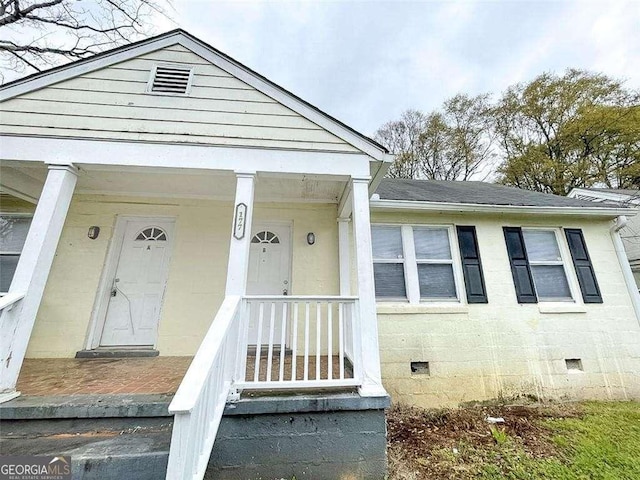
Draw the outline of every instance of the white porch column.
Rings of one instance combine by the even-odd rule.
[[[24,358],[51,267],[75,187],[77,178],[77,169],[70,165],[50,165],[47,177],[35,211],[29,231],[10,288],[9,294],[25,294],[24,298],[12,308],[2,312],[0,319],[0,330],[2,338],[0,342],[0,393],[11,394],[15,387]]]
[[[370,222],[368,178],[354,178],[352,179],[353,203],[353,220],[358,286],[360,337],[361,336],[363,383],[359,390],[360,396],[387,396],[386,390],[382,387],[375,295]]]
[[[245,295],[248,271],[254,197],[256,172],[236,172],[237,180],[232,231],[229,254],[226,289],[226,295]]]
[[[350,240],[349,236],[350,218],[338,218],[339,250],[339,270],[340,292],[340,296],[351,296],[351,277]]]

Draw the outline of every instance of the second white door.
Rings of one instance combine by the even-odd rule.
[[[290,290],[291,228],[290,224],[259,224],[254,226],[251,240],[247,289],[247,295],[288,295]],[[264,345],[268,342],[270,333],[270,304],[265,305],[263,321],[263,327],[260,336],[260,344]],[[249,343],[255,345],[258,340],[258,312],[251,312],[249,328]],[[280,339],[282,332],[281,312],[279,308],[275,317],[274,338]]]

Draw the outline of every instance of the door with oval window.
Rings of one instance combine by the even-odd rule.
[[[291,229],[290,224],[259,224],[254,226],[250,246],[249,266],[247,284],[247,295],[288,295],[290,291]],[[259,335],[261,345],[265,345],[269,340],[271,333],[270,325],[272,304],[266,304],[263,313],[263,323],[261,329],[259,323],[259,312],[251,312],[249,319],[249,335],[248,342],[253,345],[257,344]],[[282,305],[280,301],[276,306],[273,313],[273,338],[280,340],[282,332],[282,325],[288,323],[282,321]]]
[[[137,220],[126,220],[115,275],[110,286],[109,299],[100,344],[106,347],[131,346],[152,347],[156,341],[158,326],[168,270],[169,259],[174,225],[172,221]]]

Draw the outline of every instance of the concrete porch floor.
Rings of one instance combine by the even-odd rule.
[[[17,389],[21,394],[34,396],[92,394],[104,395],[111,394],[174,394],[180,384],[191,362],[192,357],[159,356],[140,358],[93,358],[89,359],[59,358],[25,359],[17,384]],[[285,358],[283,370],[285,380],[292,380],[292,356],[288,353]],[[247,360],[246,380],[253,380],[254,376],[255,356],[249,355]],[[274,354],[272,365],[272,380],[278,380],[280,367],[280,354]],[[320,379],[328,379],[328,356],[320,356]],[[266,353],[261,356],[259,380],[265,381],[267,376],[267,362]],[[304,357],[297,357],[295,378],[299,380],[303,379]],[[312,355],[309,359],[309,379],[314,380],[316,376],[316,357]],[[332,378],[339,379],[339,369],[338,358],[333,356]],[[348,361],[345,361],[345,378],[353,378],[353,373]]]

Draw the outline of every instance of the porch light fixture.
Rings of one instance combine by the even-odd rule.
[[[306,237],[308,245],[314,245],[316,240],[315,234],[313,232],[309,232]]]
[[[93,240],[98,238],[100,231],[100,227],[96,226],[91,226],[88,231],[88,237]]]

